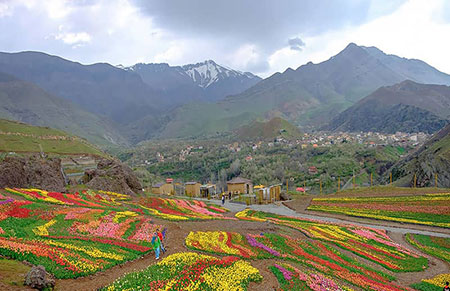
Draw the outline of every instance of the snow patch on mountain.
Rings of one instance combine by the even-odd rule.
[[[182,66],[183,69],[199,87],[206,88],[215,83],[221,80],[232,77],[236,78],[240,77],[244,77],[249,79],[258,78],[254,75],[250,73],[245,73],[235,70],[233,70],[217,64],[213,60],[209,60],[199,63]]]
[[[183,75],[192,80],[194,84],[204,89],[205,89],[215,83],[231,78],[239,80],[241,84],[247,80],[259,80],[259,77],[249,72],[243,72],[225,67],[218,64],[211,60],[208,60],[203,62],[181,66],[171,66],[166,63],[155,63],[147,64],[139,63],[129,67],[125,67],[121,65],[117,65],[116,67],[129,71],[133,71],[137,72],[145,68],[145,70],[150,70],[156,73],[163,72],[167,70],[175,70],[178,74]]]

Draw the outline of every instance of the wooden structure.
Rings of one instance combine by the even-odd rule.
[[[201,193],[200,190],[202,185],[200,183],[196,182],[189,182],[185,183],[185,194],[190,197],[199,197]]]
[[[227,182],[227,191],[232,193],[235,194],[252,194],[253,192],[253,185],[252,181],[244,178],[238,177],[235,178]]]
[[[211,197],[216,195],[216,186],[217,185],[208,183],[200,186],[200,193],[201,197],[207,198],[205,197]]]
[[[156,194],[160,194],[173,195],[175,191],[174,190],[173,179],[168,178],[167,180],[166,178],[166,183],[159,183],[152,186],[152,193]]]
[[[258,188],[256,191],[256,198],[259,204],[266,203],[270,203],[281,200],[280,199],[281,189],[281,184],[276,184],[278,185],[274,185],[262,188]]]

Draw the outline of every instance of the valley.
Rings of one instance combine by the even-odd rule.
[[[164,63],[162,58],[136,58],[126,65],[114,65],[102,61],[88,64],[39,51],[0,52],[0,289],[5,290],[384,290],[441,290],[450,276],[450,76],[422,61],[386,53],[375,47],[349,43],[337,53],[318,63],[309,62],[262,78],[256,74],[228,67],[208,58],[190,63]],[[229,58],[221,58],[240,68],[246,67]],[[297,39],[298,48],[290,49],[302,52],[302,41]],[[73,46],[73,50],[83,50],[84,46]],[[151,36],[159,39],[158,32],[152,32]]]

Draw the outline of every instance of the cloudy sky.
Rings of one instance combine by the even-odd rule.
[[[444,0],[134,0],[0,0],[0,51],[14,52],[28,50],[41,51],[84,63],[107,62],[113,64],[131,65],[140,62],[166,62],[172,65],[179,65],[211,59],[223,65],[244,71],[249,71],[265,77],[289,67],[295,68],[309,61],[317,62],[324,61],[341,50],[350,42],[368,46],[375,46],[388,53],[410,58],[422,59],[442,71],[450,74],[450,0]]]

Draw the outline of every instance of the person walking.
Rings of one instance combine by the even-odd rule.
[[[160,230],[158,227],[157,232],[158,237],[160,240],[160,247],[163,253],[164,254],[166,250],[164,246],[163,239],[164,241],[164,235]]]
[[[226,195],[222,194],[222,205],[224,205],[225,201],[225,196]]]
[[[157,232],[155,232],[152,238],[151,242],[153,249],[155,253],[155,257],[157,261],[158,260],[160,255],[160,250],[161,242],[160,240]]]

